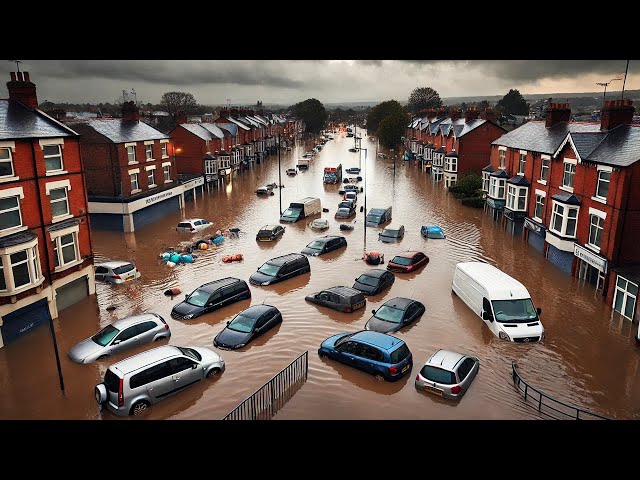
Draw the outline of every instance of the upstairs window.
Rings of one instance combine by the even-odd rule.
[[[21,217],[20,202],[19,195],[1,198],[0,199],[0,230],[3,230],[21,226],[22,224]]]
[[[499,153],[500,169],[505,169],[506,157],[506,150],[499,150]]]
[[[12,158],[11,148],[0,148],[0,177],[10,177],[14,176],[14,172]]]
[[[553,207],[553,211],[551,221],[549,226],[549,230],[561,236],[568,237],[575,237],[576,234],[577,220],[579,208],[561,204],[554,202]]]
[[[45,168],[46,172],[51,172],[63,170],[62,150],[59,144],[54,145],[43,145],[43,149],[45,162]]]
[[[524,153],[520,152],[519,159],[518,175],[524,175],[525,173],[526,159],[526,153]]]
[[[68,215],[69,213],[68,192],[66,188],[58,188],[50,190],[50,200],[52,215],[52,217],[56,217]]]
[[[550,158],[548,158],[542,157],[542,162],[540,179],[547,182],[548,178],[550,165]]]
[[[130,145],[126,147],[127,153],[128,163],[136,163],[136,158],[135,145]]]
[[[145,156],[147,161],[153,160],[153,144],[149,144],[145,145]]]
[[[598,173],[596,192],[595,197],[605,200],[607,199],[608,192],[610,181],[611,172],[602,170],[599,170]]]
[[[574,185],[574,180],[576,168],[576,163],[564,162],[563,184],[562,182],[563,187],[570,188],[572,189]]]

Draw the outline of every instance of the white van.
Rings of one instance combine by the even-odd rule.
[[[535,342],[544,339],[544,329],[539,319],[541,308],[534,308],[530,295],[524,285],[492,265],[482,262],[464,262],[456,264],[452,285],[453,292],[469,306],[479,317],[483,319],[491,331],[501,339],[517,342]]]

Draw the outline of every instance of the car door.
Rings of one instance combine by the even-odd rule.
[[[336,354],[336,360],[337,360],[348,365],[355,365],[357,362],[355,352],[360,350],[359,344],[354,341],[348,341],[335,348]]]
[[[154,404],[162,400],[172,393],[174,389],[174,385],[171,366],[170,368],[169,359],[148,368],[144,371],[131,377],[130,386],[132,389],[138,386],[145,385],[150,400]]]
[[[112,340],[110,348],[110,353],[113,354],[128,349],[132,347],[138,343],[138,325],[134,325],[124,329]]]
[[[361,368],[368,373],[373,374],[378,370],[379,364],[383,359],[383,353],[378,349],[370,345],[362,345],[362,354],[360,362]]]
[[[172,359],[169,362],[172,370],[174,386],[173,393],[176,393],[204,378],[204,370],[200,364],[189,358],[180,356]]]
[[[389,288],[394,283],[395,277],[391,272],[385,272],[386,277],[386,284],[385,288]]]
[[[109,271],[106,267],[96,267],[95,274],[95,280],[98,281],[104,281]]]
[[[331,292],[330,291],[330,295],[328,303],[331,308],[342,311],[343,309],[344,311],[344,306],[342,303],[341,298],[338,294]]]
[[[417,312],[418,312],[418,308],[417,304],[413,304],[409,305],[405,312],[403,320],[403,324],[409,324],[413,322],[416,318]]]
[[[291,276],[293,268],[293,264],[291,263],[285,263],[280,269],[277,275],[277,281],[285,280]]]
[[[137,331],[137,341],[139,344],[143,344],[152,342],[154,338],[156,333],[155,328],[158,326],[156,322],[152,321],[146,321],[136,325]]]
[[[205,311],[207,312],[215,310],[223,306],[223,300],[222,289],[218,289],[218,290],[212,293],[206,305]]]
[[[470,358],[466,358],[463,362],[458,371],[460,383],[466,391],[474,377],[477,372],[474,359]],[[463,373],[466,372],[463,376],[459,371],[464,368]]]
[[[266,312],[257,320],[254,329],[253,334],[251,339],[255,338],[261,335],[270,328],[272,327],[271,322],[273,318],[273,312]]]

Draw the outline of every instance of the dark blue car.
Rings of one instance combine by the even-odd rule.
[[[395,381],[410,373],[412,368],[412,355],[404,341],[393,336],[373,331],[364,331],[353,333],[341,333],[330,337],[323,341],[318,351],[319,357],[328,357],[359,369],[371,374],[379,380]]]

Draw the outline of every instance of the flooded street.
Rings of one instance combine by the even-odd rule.
[[[305,220],[287,226],[282,239],[272,243],[257,243],[254,236],[262,225],[279,222],[279,191],[274,196],[256,197],[255,188],[278,180],[278,157],[274,154],[248,171],[235,173],[231,181],[186,203],[184,217],[203,217],[214,223],[210,236],[218,229],[240,228],[239,236],[229,238],[219,247],[198,253],[195,263],[168,268],[158,255],[191,236],[174,231],[183,214],[179,211],[133,233],[93,231],[94,263],[119,259],[134,260],[143,277],[125,285],[96,284],[96,295],[67,309],[54,321],[66,392],[61,394],[49,328],[44,326],[0,349],[0,419],[118,419],[96,405],[92,392],[109,364],[146,349],[147,345],[105,361],[87,365],[73,364],[66,355],[72,346],[118,318],[147,311],[159,313],[172,328],[171,344],[213,347],[213,338],[235,315],[252,304],[264,302],[280,309],[284,322],[238,352],[217,350],[226,361],[226,371],[215,381],[204,381],[150,408],[142,419],[220,419],[305,350],[309,351],[309,379],[274,419],[541,419],[536,410],[525,404],[511,382],[511,362],[516,361],[523,379],[557,399],[618,419],[640,419],[640,351],[632,337],[637,326],[617,315],[596,296],[594,288],[560,271],[518,236],[512,237],[481,210],[463,206],[417,167],[398,159],[394,173],[393,160],[376,159],[376,145],[365,136],[361,142],[368,154],[348,152],[354,141],[339,134],[316,157],[308,169],[291,178],[284,174],[312,144],[297,146],[282,156],[282,208],[305,196],[320,197],[331,227],[324,233],[312,231]],[[411,297],[425,303],[426,312],[419,321],[395,334],[407,343],[414,357],[413,373],[394,383],[380,382],[363,372],[317,355],[319,344],[332,334],[362,330],[372,311],[395,296]],[[520,281],[528,288],[535,305],[541,307],[546,338],[539,344],[515,344],[498,339],[450,290],[455,264],[462,261],[488,261]],[[171,299],[162,292],[176,286],[185,294],[204,283],[227,276],[247,279],[266,259],[302,250],[312,239],[327,234],[345,235],[348,248],[310,259],[311,273],[268,287],[251,286],[252,298],[192,320],[172,320],[170,310],[184,295]],[[356,276],[371,268],[360,259],[365,250],[385,253],[385,263],[401,250],[423,250],[431,261],[416,273],[398,274],[391,289],[367,299],[367,307],[352,314],[341,313],[306,302],[304,296],[337,285],[351,286]],[[364,229],[364,194],[359,194],[354,231],[340,231],[334,216],[339,199],[339,186],[322,184],[324,166],[358,167],[361,161],[366,173],[366,209],[393,205],[393,223],[406,226],[405,238],[398,244],[379,243],[375,228]],[[414,379],[425,360],[439,347],[470,354],[480,358],[480,370],[465,396],[457,404],[415,390]],[[420,236],[420,226],[431,222],[440,225],[448,237],[443,240],[426,240]],[[222,263],[223,255],[243,254],[243,262]]]

